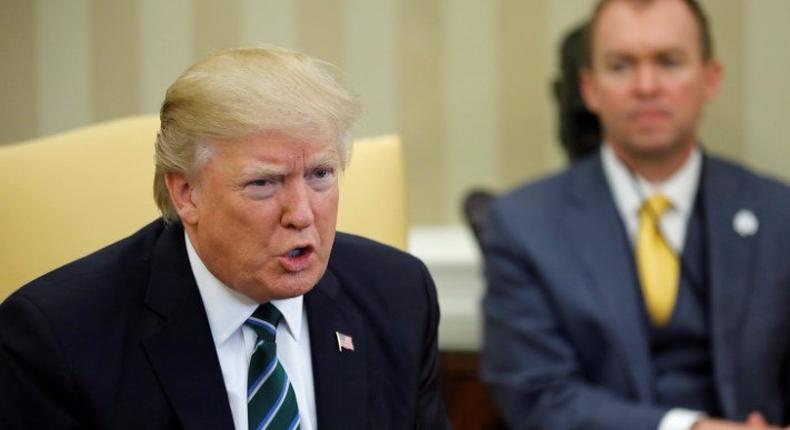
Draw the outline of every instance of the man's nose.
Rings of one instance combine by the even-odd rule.
[[[659,87],[659,78],[655,67],[651,65],[643,65],[637,68],[637,72],[634,78],[635,80],[634,84],[637,94],[644,96],[649,96],[655,94]]]
[[[283,191],[282,205],[283,211],[281,220],[281,224],[285,227],[300,230],[308,227],[314,223],[314,216],[311,203],[311,190],[302,177],[289,182]]]

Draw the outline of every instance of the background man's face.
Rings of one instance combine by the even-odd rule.
[[[688,7],[678,0],[663,0],[641,5],[623,1],[614,1],[607,5],[601,13],[593,35],[593,50],[590,69],[583,73],[582,84],[586,103],[601,119],[604,130],[604,137],[616,151],[625,152],[634,157],[648,157],[686,150],[696,143],[697,126],[704,104],[715,95],[720,77],[720,68],[717,62],[703,60],[698,25]]]
[[[296,139],[277,133],[263,133],[240,141],[213,143],[211,159],[199,171],[192,198],[196,206],[192,240],[199,255],[209,270],[226,285],[258,302],[297,296],[308,292],[325,273],[334,239],[338,204],[338,185],[337,178],[340,162],[335,143],[318,143]]]

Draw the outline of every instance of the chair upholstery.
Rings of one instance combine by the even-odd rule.
[[[159,215],[152,196],[153,176],[153,144],[159,124],[158,116],[150,115],[110,121],[47,137],[0,147],[0,301],[21,285],[50,270],[129,235]],[[341,177],[341,197],[338,229],[370,237],[402,249],[406,248],[405,185],[400,143],[396,135],[355,142],[352,164]]]
[[[340,181],[340,205],[338,219],[338,230],[352,233],[375,239],[407,251],[408,228],[405,183],[405,172],[400,139],[396,134],[378,137],[356,140],[353,145],[350,165],[342,175]]]

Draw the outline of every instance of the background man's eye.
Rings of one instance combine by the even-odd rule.
[[[671,57],[667,57],[662,60],[662,65],[666,67],[672,67],[680,65],[681,61],[679,59]]]
[[[627,64],[622,62],[617,62],[619,63],[612,63],[609,65],[609,69],[613,71],[621,71],[627,68]]]

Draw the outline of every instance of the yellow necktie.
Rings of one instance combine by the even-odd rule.
[[[640,283],[648,312],[654,324],[660,327],[666,325],[672,314],[678,292],[679,263],[677,255],[662,236],[660,228],[658,224],[662,215],[671,205],[668,199],[663,195],[657,194],[649,198],[642,206],[639,213],[640,224],[637,239],[636,257]]]

